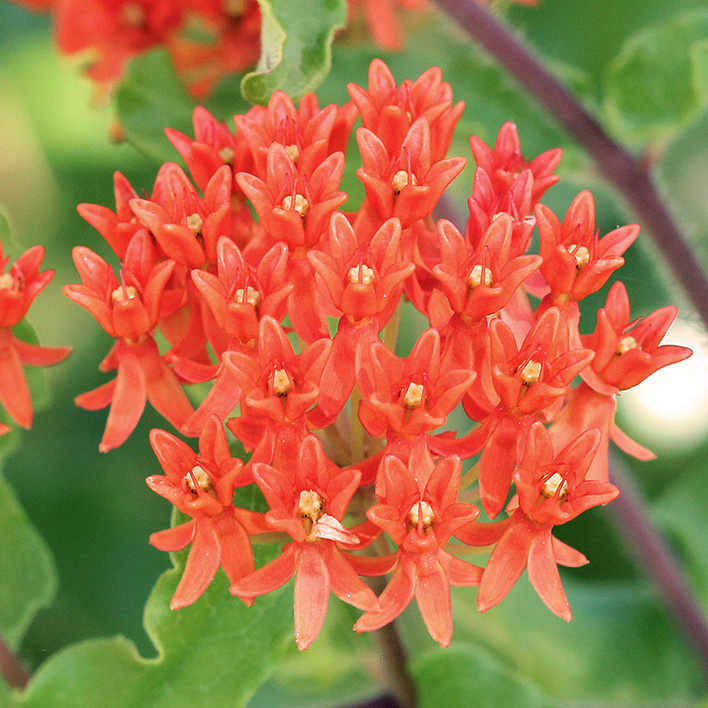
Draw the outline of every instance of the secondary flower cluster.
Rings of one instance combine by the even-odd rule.
[[[638,225],[622,226],[601,237],[596,227],[593,198],[587,190],[576,197],[562,220],[538,201],[555,182],[561,150],[551,150],[528,162],[522,155],[515,125],[504,124],[493,149],[474,136],[470,143],[476,164],[466,230],[431,216],[444,191],[463,170],[465,159],[445,157],[462,110],[436,67],[398,86],[383,61],[373,61],[367,89],[350,84],[348,105],[319,107],[315,96],[306,96],[297,109],[283,93],[235,118],[235,134],[203,109],[194,111],[194,138],[168,129],[168,136],[186,163],[195,183],[174,163],[162,165],[151,194],[140,196],[120,173],[115,176],[116,210],[83,203],[78,210],[104,237],[122,263],[118,272],[86,247],[76,247],[73,256],[83,283],[64,287],[67,296],[90,311],[116,342],[100,368],[118,371],[114,380],[76,399],[84,408],[110,408],[101,450],[110,450],[127,440],[148,401],[184,434],[199,438],[199,453],[170,433],[154,429],[150,440],[165,474],[148,477],[148,484],[190,518],[185,524],[152,535],[152,545],[169,552],[192,546],[171,607],[180,608],[197,601],[221,565],[231,581],[231,592],[247,603],[295,578],[295,630],[298,646],[305,649],[321,630],[330,592],[364,612],[354,629],[368,632],[391,622],[415,598],[431,636],[444,646],[452,639],[450,586],[479,586],[478,605],[483,612],[500,602],[525,570],[540,597],[553,612],[569,621],[571,614],[556,565],[582,566],[586,557],[552,536],[554,527],[618,496],[607,478],[608,441],[643,459],[652,455],[618,430],[614,422],[616,394],[691,352],[659,344],[677,312],[671,306],[632,322],[626,289],[616,281],[590,335],[579,334],[579,301],[604,286],[639,233]],[[365,197],[357,210],[340,211],[348,196],[339,189],[349,134],[357,116],[363,125],[356,132]],[[430,323],[406,356],[394,351],[402,304],[409,301]],[[255,569],[251,537],[267,533],[285,542],[277,559]],[[254,483],[270,508],[261,514],[233,505],[235,490]],[[182,385],[209,381],[212,388],[194,411]],[[231,457],[223,422],[251,454],[247,463]],[[491,553],[484,569],[458,557],[466,545]],[[442,429],[458,406],[470,422],[456,433]],[[361,578],[386,575],[391,577],[379,598]],[[541,253],[527,253],[536,228]],[[170,348],[161,354],[155,339],[157,329]],[[463,460],[476,463],[463,475]]]
[[[131,59],[156,47],[164,47],[168,52],[177,74],[192,95],[206,97],[224,76],[255,68],[260,52],[261,18],[258,0],[11,0],[31,10],[52,13],[56,43],[62,53],[81,56],[85,63],[85,73],[100,85],[109,88],[123,76],[127,64]],[[348,26],[361,18],[375,44],[383,49],[398,51],[403,47],[403,33],[400,18],[402,12],[421,10],[428,6],[426,0],[348,0]],[[537,0],[509,0],[526,5],[535,5]]]
[[[261,16],[257,0],[13,0],[19,4],[36,11],[51,12],[56,44],[62,53],[80,56],[85,62],[85,72],[93,80],[108,87],[120,79],[130,59],[158,46],[167,48],[179,77],[194,95],[207,95],[219,79],[228,74],[238,72],[254,66],[259,56]]]
[[[33,408],[30,390],[24,371],[24,366],[47,366],[59,363],[70,353],[71,349],[63,347],[45,347],[30,343],[13,333],[13,329],[22,322],[36,297],[50,282],[54,274],[53,270],[39,271],[44,255],[44,248],[38,245],[31,248],[20,256],[14,263],[10,263],[11,257],[4,254],[0,243],[0,402],[12,420],[19,426],[27,429],[31,428],[33,420]],[[0,422],[0,436],[8,433],[12,427]]]

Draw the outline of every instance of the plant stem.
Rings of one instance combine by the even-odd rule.
[[[402,708],[415,708],[417,704],[417,692],[416,687],[408,671],[408,660],[407,653],[397,627],[396,621],[392,621],[374,632],[373,634],[379,648],[381,661],[385,670],[385,675],[389,683],[388,687],[395,699],[397,704]],[[385,585],[381,578],[369,578],[372,588],[379,596],[383,590]]]
[[[692,643],[700,659],[704,673],[708,678],[708,624],[685,578],[670,551],[649,519],[648,513],[640,494],[629,476],[624,473],[617,461],[613,459],[610,470],[611,481],[621,490],[621,494],[610,506],[628,544],[635,556],[641,570],[650,577],[675,620]]]
[[[417,702],[416,687],[407,670],[407,655],[396,626],[395,622],[391,622],[378,630],[374,634],[380,650],[382,660],[385,664],[387,676],[390,682],[390,689],[398,704],[403,708],[415,708]]]
[[[30,674],[17,656],[9,647],[0,635],[0,674],[9,686],[15,688],[25,688],[31,678]]]
[[[594,160],[602,176],[617,188],[640,221],[647,227],[653,240],[675,277],[706,326],[708,328],[708,278],[697,258],[661,199],[650,177],[647,166],[610,137],[573,94],[551,74],[535,55],[526,47],[477,0],[435,0],[439,5],[504,67],[556,120],[564,129],[582,145]]]

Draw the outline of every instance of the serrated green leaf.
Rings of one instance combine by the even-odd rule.
[[[56,588],[56,577],[53,561],[46,545],[25,515],[7,482],[0,476],[0,633],[11,648],[17,649],[24,633],[37,611],[51,604]],[[27,474],[32,474],[32,470],[27,470]]]
[[[292,637],[292,600],[288,591],[278,591],[258,600],[253,607],[248,608],[228,593],[228,579],[220,572],[202,597],[193,605],[178,611],[169,610],[169,602],[182,573],[181,565],[161,576],[147,604],[145,615],[145,627],[158,652],[158,658],[146,659],[138,654],[133,643],[123,637],[85,642],[66,649],[50,659],[38,670],[25,693],[18,698],[17,705],[26,708],[84,708],[91,705],[106,708],[195,708],[199,706],[244,707],[257,688],[271,673]]]
[[[242,92],[245,98],[253,103],[265,104],[276,89],[283,90],[295,99],[315,89],[328,74],[331,61],[331,46],[335,31],[344,27],[346,16],[346,3],[342,0],[258,0],[262,11],[261,56],[257,69],[245,76],[242,82]]]
[[[708,41],[708,9],[681,13],[630,37],[617,57],[608,67],[606,82],[605,110],[616,129],[629,138],[646,140],[668,137],[693,120],[708,98],[708,84],[706,80],[707,61],[705,48]]]
[[[418,688],[419,708],[438,708],[443,705],[447,708],[468,708],[472,705],[477,708],[549,708],[554,704],[529,680],[512,667],[506,665],[481,646],[465,643],[459,643],[446,650],[437,649],[416,660],[410,667]]]

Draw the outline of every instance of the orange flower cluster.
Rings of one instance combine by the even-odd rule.
[[[154,534],[150,542],[166,552],[192,546],[171,607],[181,608],[197,600],[221,566],[231,580],[231,592],[248,604],[295,577],[295,630],[298,646],[305,649],[319,633],[331,592],[363,611],[355,630],[375,630],[397,617],[415,597],[430,635],[443,646],[452,636],[450,586],[478,586],[478,606],[483,612],[500,602],[525,570],[542,600],[557,616],[572,617],[556,565],[582,566],[586,557],[553,537],[554,527],[618,496],[606,473],[609,440],[642,459],[652,455],[618,430],[614,422],[616,394],[691,353],[685,348],[660,344],[677,311],[671,306],[633,322],[626,291],[619,281],[611,287],[593,334],[579,334],[580,300],[604,287],[640,231],[637,225],[622,226],[601,237],[596,227],[593,197],[586,190],[576,197],[562,220],[539,201],[555,181],[560,149],[525,160],[514,124],[503,125],[493,149],[474,137],[470,144],[477,163],[465,231],[432,215],[442,195],[466,164],[462,157],[445,158],[462,110],[436,67],[398,86],[383,61],[371,64],[368,88],[349,85],[350,104],[320,108],[311,94],[296,108],[285,94],[275,93],[269,105],[235,117],[235,133],[202,109],[194,111],[194,138],[171,130],[167,134],[189,167],[194,184],[176,163],[161,167],[151,194],[140,197],[120,173],[115,178],[116,209],[84,204],[78,209],[112,247],[121,263],[119,273],[88,249],[77,246],[73,256],[83,283],[64,287],[67,296],[90,311],[116,342],[101,368],[118,371],[115,379],[77,399],[79,406],[110,409],[101,450],[115,448],[131,434],[148,400],[182,433],[199,438],[199,453],[168,432],[153,430],[151,441],[165,474],[148,477],[148,485],[191,518],[186,524]],[[357,209],[341,211],[348,195],[340,190],[348,136],[357,116],[363,125],[356,132],[365,197]],[[394,351],[401,306],[407,300],[430,322],[406,357]],[[267,532],[285,544],[275,560],[255,569],[250,539]],[[261,490],[270,510],[260,514],[233,505],[234,490],[253,483]],[[194,411],[182,385],[213,381],[208,394]],[[231,457],[223,422],[252,455],[246,463]],[[492,551],[485,568],[460,559],[465,545]],[[458,405],[470,421],[458,433],[442,430]],[[391,575],[378,598],[361,577]],[[478,486],[461,469],[467,459],[477,472]],[[155,337],[158,330],[170,349],[160,354]],[[528,253],[536,229],[540,252]]]

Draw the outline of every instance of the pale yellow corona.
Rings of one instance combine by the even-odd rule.
[[[138,290],[133,286],[128,286],[122,285],[112,291],[111,296],[112,302],[126,301],[130,299],[139,298]]]
[[[468,285],[473,289],[484,283],[485,286],[490,287],[492,284],[492,273],[490,269],[479,264],[477,264],[472,269],[468,277]]]
[[[199,465],[194,465],[191,470],[191,472],[185,475],[185,481],[187,486],[191,492],[196,493],[198,488],[204,492],[208,492],[212,490],[213,486],[213,481],[207,472]]]
[[[638,343],[634,337],[630,335],[626,335],[619,340],[617,347],[617,354],[621,355],[626,353],[631,350],[638,348]]]
[[[414,186],[418,183],[415,175],[404,170],[398,170],[392,178],[392,186],[395,193],[400,193],[404,187],[409,185]]]
[[[233,297],[233,301],[237,303],[242,303],[246,302],[256,308],[261,304],[261,295],[256,289],[249,285],[246,289],[240,288],[236,290]]]
[[[411,382],[406,390],[406,392],[403,397],[403,406],[409,409],[414,409],[418,408],[422,405],[424,396],[424,385]]]
[[[559,500],[567,495],[568,486],[566,481],[560,473],[557,472],[552,475],[549,478],[543,485],[540,491],[545,498],[551,498],[558,493]]]
[[[541,364],[531,359],[521,370],[519,375],[521,380],[524,384],[529,385],[536,383],[539,379],[541,374]]]
[[[293,203],[293,197],[289,195],[284,198],[281,205],[284,210],[294,210],[304,219],[307,215],[309,211],[309,203],[303,195],[298,193],[296,194]]]
[[[187,217],[186,222],[188,228],[196,234],[200,233],[202,229],[203,225],[203,220],[201,216],[197,213],[193,213]]]
[[[275,395],[283,397],[288,395],[292,388],[287,372],[283,369],[278,369],[274,371],[272,378],[272,384]]]
[[[370,285],[374,283],[375,278],[375,274],[373,269],[363,263],[362,265],[354,266],[348,270],[347,280],[349,284],[359,283],[365,285]]]

